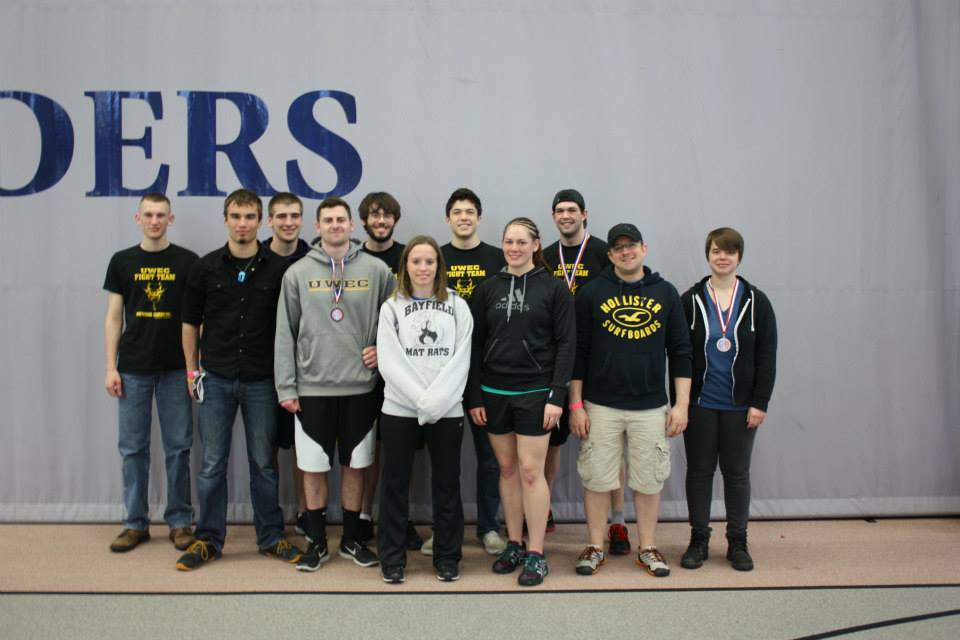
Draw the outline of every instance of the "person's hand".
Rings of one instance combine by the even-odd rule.
[[[377,367],[377,353],[375,344],[362,349],[361,355],[364,365],[371,370]]]
[[[579,438],[584,439],[588,436],[590,428],[590,421],[588,413],[582,407],[575,410],[571,411],[569,419],[571,432]]]
[[[484,407],[478,407],[469,410],[470,417],[474,424],[478,426],[486,426],[487,422],[487,418],[486,413]]]
[[[755,428],[760,426],[763,422],[766,416],[766,412],[751,406],[748,410],[746,423],[748,428]]]
[[[674,437],[682,433],[686,430],[688,423],[688,407],[685,405],[676,404],[668,412],[666,420],[666,435],[669,437]]]
[[[281,407],[287,411],[293,414],[300,412],[300,406],[298,397],[293,399],[290,399],[280,402]]]
[[[543,426],[543,430],[549,430],[558,427],[558,423],[563,412],[562,407],[548,403],[544,407]]]
[[[104,385],[107,393],[112,397],[120,398],[123,394],[121,377],[119,373],[115,368],[106,373]]]

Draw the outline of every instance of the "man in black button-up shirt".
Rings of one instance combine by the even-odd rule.
[[[199,515],[195,542],[177,562],[177,569],[188,571],[220,556],[226,533],[227,485],[226,474],[233,427],[238,407],[242,413],[250,472],[250,491],[259,550],[288,562],[298,562],[301,552],[283,538],[283,518],[278,499],[278,478],[272,455],[277,430],[276,417],[277,398],[273,378],[273,360],[277,302],[286,261],[261,247],[256,235],[262,218],[262,204],[257,194],[242,188],[230,194],[224,202],[224,219],[228,234],[228,244],[202,257],[190,271],[183,303],[182,324],[183,349],[188,371],[188,390],[199,400],[198,428],[203,446],[203,464],[198,479]],[[202,377],[198,365],[198,340],[201,326]]]

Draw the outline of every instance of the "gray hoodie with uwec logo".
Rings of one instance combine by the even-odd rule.
[[[335,261],[336,277],[331,259],[319,244],[285,272],[278,305],[275,347],[275,381],[279,402],[304,396],[338,396],[362,394],[373,390],[377,381],[377,370],[365,367],[360,356],[363,348],[375,344],[380,306],[391,294],[396,284],[394,275],[382,261],[361,251],[361,242],[351,239],[341,275],[339,259]],[[335,292],[342,282],[342,292],[339,303],[335,303]]]

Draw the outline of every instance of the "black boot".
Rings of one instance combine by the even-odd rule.
[[[727,534],[728,545],[728,549],[726,557],[731,563],[733,569],[740,571],[749,571],[753,570],[754,566],[752,559],[748,551],[747,544],[747,537],[746,532],[739,534]]]
[[[688,569],[696,569],[701,567],[703,563],[709,558],[709,542],[712,530],[709,526],[705,528],[693,528],[691,532],[690,544],[681,559],[681,567]]]

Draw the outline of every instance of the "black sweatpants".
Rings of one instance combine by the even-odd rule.
[[[436,423],[420,426],[416,418],[405,418],[381,414],[380,422],[382,445],[381,493],[377,540],[381,566],[406,566],[406,533],[409,510],[409,487],[418,440],[424,436],[430,457],[434,531],[433,560],[435,567],[443,560],[461,561],[464,530],[464,518],[460,487],[460,463],[463,418],[445,418]]]
[[[686,491],[690,525],[695,528],[709,527],[713,480],[718,461],[723,479],[728,535],[736,535],[746,533],[749,514],[750,490],[750,462],[756,429],[746,428],[746,411],[722,411],[704,408],[691,403],[689,410],[689,423],[684,435],[684,444],[687,458]]]

